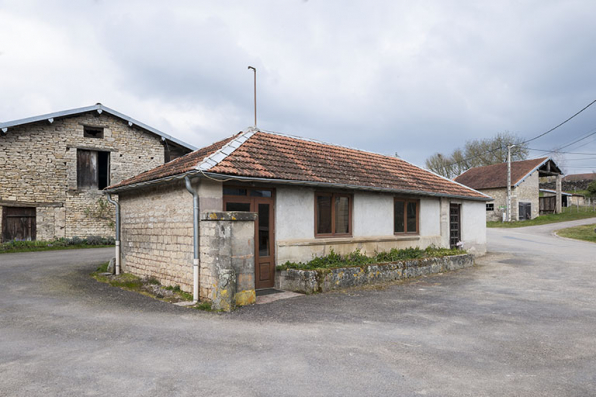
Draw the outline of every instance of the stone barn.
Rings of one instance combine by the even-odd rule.
[[[287,261],[308,261],[315,256],[328,254],[331,250],[343,254],[359,249],[365,253],[410,247],[454,247],[461,242],[471,252],[482,255],[486,250],[485,203],[492,199],[484,194],[415,166],[401,159],[250,128],[238,134],[110,187],[105,191],[111,195],[118,195],[120,208],[121,264],[124,271],[141,276],[155,277],[166,285],[179,285],[185,291],[193,291],[195,299],[214,301],[217,307],[255,302],[255,291],[275,286],[276,266]]]
[[[0,123],[0,220],[1,230],[0,241],[21,240],[48,240],[62,237],[113,236],[114,207],[105,201],[102,189],[192,151],[194,147],[107,107],[98,104],[93,106],[69,110],[7,122]]]
[[[557,179],[556,201],[552,212],[561,212],[561,178],[562,172],[552,159],[545,157],[536,159],[511,162],[511,220],[515,221],[536,218],[540,213],[539,177],[553,176]],[[473,168],[456,177],[455,181],[490,196],[494,199],[486,203],[486,221],[502,221],[507,207],[507,163],[502,163],[481,167]]]

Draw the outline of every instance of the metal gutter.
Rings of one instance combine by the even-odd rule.
[[[193,150],[197,150],[197,147],[184,142],[165,133],[117,111],[98,103],[96,105],[72,109],[26,118],[0,123],[0,130],[5,134],[8,132],[9,128],[22,125],[29,124],[45,120],[51,123],[57,118],[64,117],[96,111],[100,114],[104,111],[125,121],[128,122],[129,128],[135,125],[152,133],[188,149]]]
[[[115,224],[116,232],[116,242],[115,240],[116,248],[115,246],[116,253],[115,274],[118,275],[120,274],[121,262],[121,246],[120,241],[121,243],[120,232],[121,227],[120,216],[120,205],[118,201],[113,200],[110,193],[106,192],[107,199],[111,204],[115,205],[116,211],[116,226]]]
[[[194,253],[193,262],[193,302],[198,302],[199,300],[199,251],[200,244],[199,221],[200,208],[199,207],[199,196],[197,191],[193,187],[189,176],[185,175],[185,185],[188,192],[192,194],[193,198],[193,255]]]
[[[251,177],[236,176],[206,172],[202,173],[207,177],[220,180],[232,180],[265,183],[291,185],[307,186],[356,190],[379,192],[417,195],[435,197],[441,197],[481,201],[493,201],[491,197],[479,192],[477,192],[486,197],[474,197],[441,193],[437,193],[402,189],[395,189],[379,187],[362,186],[356,185],[331,183],[307,181],[261,178]]]
[[[106,192],[115,193],[144,187],[157,185],[171,181],[183,179],[187,176],[193,176],[206,177],[222,181],[236,180],[239,181],[254,182],[276,184],[306,186],[346,189],[368,191],[401,194],[407,194],[434,197],[441,197],[479,201],[494,201],[492,197],[480,192],[479,193],[486,197],[474,197],[422,191],[376,187],[342,184],[320,182],[262,178],[237,176],[192,170],[184,173],[157,179],[105,190]]]

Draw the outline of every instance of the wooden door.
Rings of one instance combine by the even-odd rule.
[[[531,203],[519,203],[519,220],[527,220],[531,219]],[[556,201],[556,196],[555,199]]]
[[[275,278],[274,223],[274,197],[273,190],[252,188],[231,188],[225,187],[223,199],[224,203],[224,211],[244,211],[257,213],[257,219],[255,223],[255,247],[254,251],[255,265],[255,289],[273,288]]]
[[[30,241],[36,239],[36,209],[31,207],[3,207],[2,222],[2,240],[6,242],[14,240],[23,241]]]
[[[450,204],[450,248],[457,248],[457,243],[461,241],[461,218],[460,220],[461,204]]]

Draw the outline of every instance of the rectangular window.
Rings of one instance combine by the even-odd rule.
[[[320,193],[315,194],[315,226],[316,236],[349,236],[351,233],[351,226],[352,196],[344,194]]]
[[[486,205],[486,211],[494,211],[494,203],[489,203],[487,204]]]
[[[107,152],[84,150],[79,149],[77,152],[77,185],[79,189],[103,189],[109,185],[110,179],[110,153]]]
[[[84,126],[84,137],[89,138],[97,138],[102,139],[104,136],[104,129],[101,127],[94,127]]]
[[[419,234],[419,200],[412,200],[396,198],[394,201],[394,233],[399,234],[409,233],[414,234]]]

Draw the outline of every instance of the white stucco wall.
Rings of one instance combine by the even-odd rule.
[[[310,188],[286,187],[277,187],[276,192],[275,215],[275,235],[277,241],[283,240],[304,239],[314,239],[314,189]]]
[[[395,236],[393,230],[393,209],[394,195],[365,192],[355,192],[353,196],[352,227],[352,237],[315,238],[314,233],[315,189],[283,186],[277,186],[276,191],[275,219],[276,225],[276,255],[278,264],[288,261],[308,261],[314,256],[327,255],[332,248],[335,252],[346,254],[360,248],[363,252],[371,254],[375,251],[386,251],[392,248],[403,248],[415,246],[424,248],[432,244],[438,246],[442,246],[440,200],[435,198],[420,198],[420,231],[419,235]]]
[[[419,216],[420,236],[439,236],[441,232],[440,223],[441,219],[440,218],[440,199],[436,198],[422,198],[420,201],[420,212]]]
[[[486,202],[467,201],[463,201],[461,209],[461,237],[464,244],[464,249],[477,255],[486,253]]]
[[[362,192],[354,194],[352,222],[353,231],[352,236],[357,237],[384,236],[393,235],[393,196]]]

